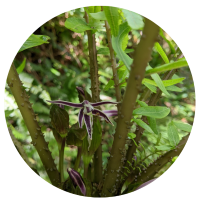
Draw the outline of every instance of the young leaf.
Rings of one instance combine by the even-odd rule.
[[[133,113],[135,115],[143,115],[149,117],[156,118],[160,119],[165,117],[170,113],[170,109],[166,107],[156,106],[149,106],[145,107],[141,107],[134,110]]]
[[[123,51],[122,46],[124,38],[129,32],[132,29],[128,26],[127,22],[124,23],[119,26],[119,32],[118,36],[114,37],[113,35],[112,39],[112,43],[114,51],[115,51],[120,59],[121,60],[122,60],[124,64],[127,68],[129,70],[130,70],[130,66],[132,63],[132,59]]]
[[[69,17],[71,18],[67,18],[67,20],[65,22],[65,27],[73,31],[73,32],[80,33],[81,33],[87,30],[92,30],[94,29],[90,27],[85,21],[85,19],[81,18],[73,17]]]
[[[166,87],[166,90],[170,91],[181,92],[182,92],[182,89],[176,86],[172,86],[174,85]]]
[[[118,8],[115,7],[103,6],[103,9],[107,20],[109,25],[110,25],[111,32],[113,36],[117,37],[119,30],[118,22],[119,18]]]
[[[94,13],[90,13],[90,16],[95,19],[98,20],[107,20],[105,15],[104,11],[99,11],[101,12]]]
[[[135,30],[142,29],[144,26],[143,17],[140,15],[134,12],[130,12],[132,11],[122,9],[122,11],[130,27]]]
[[[164,151],[168,151],[172,149],[173,149],[173,147],[168,145],[162,145],[160,146],[154,146],[159,150]]]
[[[17,73],[20,74],[23,70],[25,68],[26,62],[26,58],[24,58],[22,62],[17,68]]]
[[[154,73],[159,73],[175,69],[178,69],[179,68],[188,66],[188,64],[186,60],[184,59],[182,60],[181,60],[174,62],[162,65],[152,69],[150,69],[145,72],[145,76],[147,76]]]
[[[105,87],[104,88],[105,91],[109,90],[109,89],[115,85],[113,80],[109,80],[109,81]]]
[[[179,129],[187,132],[191,132],[192,128],[193,127],[189,124],[178,122],[173,121],[174,125]]]
[[[150,133],[154,133],[152,129],[144,122],[140,119],[132,119],[135,123],[146,130]]]
[[[50,43],[47,41],[51,38],[49,36],[41,35],[36,35],[32,34],[25,42],[22,46],[18,52],[20,52],[26,49],[33,47],[38,46],[45,43]]]
[[[161,28],[160,27],[160,32],[159,33],[162,38],[167,42],[170,48],[172,53],[174,54],[176,52],[175,49],[170,41],[166,39],[166,38]]]
[[[150,84],[146,82],[142,83],[150,90],[154,93],[157,93],[157,88],[153,85]]]
[[[168,130],[168,136],[171,146],[176,146],[179,142],[180,141],[179,138],[178,132],[176,127],[172,121],[168,124],[167,132]]]
[[[136,134],[132,133],[128,133],[128,137],[131,137],[129,138],[134,139],[136,136]]]
[[[148,106],[145,102],[138,100],[137,99],[138,104],[142,107],[147,107]]]
[[[157,85],[164,94],[169,95],[169,94],[166,89],[163,83],[163,82],[160,77],[156,72],[155,74],[151,74],[152,79],[154,80]],[[148,66],[147,69],[152,69],[152,67]]]
[[[160,55],[166,64],[170,63],[169,62],[169,60],[167,56],[162,48],[158,42],[156,42],[154,46],[154,47],[156,50]]]

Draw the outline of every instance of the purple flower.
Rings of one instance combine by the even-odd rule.
[[[76,189],[77,185],[80,189],[81,192],[85,197],[86,193],[86,188],[83,180],[80,174],[76,171],[74,169],[68,168],[67,171],[71,179],[75,189]]]
[[[66,105],[71,107],[80,108],[79,114],[78,115],[78,119],[79,127],[82,128],[83,126],[83,124],[85,123],[88,135],[88,139],[91,140],[92,140],[92,130],[93,120],[93,116],[100,116],[100,117],[105,119],[106,121],[107,122],[113,125],[109,118],[107,117],[112,116],[116,116],[117,114],[117,110],[109,110],[101,111],[93,107],[97,107],[101,105],[110,104],[117,104],[117,102],[104,101],[95,103],[91,103],[87,100],[85,100],[81,103],[73,103],[65,101],[60,100],[52,101],[47,101],[53,104]],[[84,120],[84,122],[82,121]]]

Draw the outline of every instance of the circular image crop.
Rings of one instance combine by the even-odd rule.
[[[55,17],[38,28],[22,45],[13,61],[8,74],[5,90],[5,116],[10,135],[18,152],[31,169],[48,182],[64,191],[83,196],[92,197],[109,197],[121,195],[133,192],[149,184],[161,176],[176,160],[185,146],[191,131],[195,112],[195,99],[194,84],[188,64],[180,48],[166,32],[153,22],[134,12],[115,7],[99,6],[92,6],[72,10]]]

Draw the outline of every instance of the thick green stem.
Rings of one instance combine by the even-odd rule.
[[[123,165],[125,158],[123,151],[125,150],[125,145],[128,132],[130,128],[130,122],[132,115],[133,110],[135,106],[138,93],[140,92],[141,82],[144,77],[146,67],[150,59],[152,49],[157,37],[159,31],[159,27],[150,20],[146,19],[145,21],[145,25],[142,37],[138,46],[136,50],[133,63],[131,67],[130,75],[128,80],[126,89],[123,101],[121,105],[119,105],[119,113],[117,125],[116,132],[114,136],[114,140],[111,152],[111,157],[108,163],[107,173],[103,187],[102,196],[110,196],[115,195],[118,187],[121,175],[120,176],[120,171]]]
[[[107,21],[105,21],[106,32],[107,32],[108,45],[110,52],[111,63],[113,74],[113,78],[115,85],[114,84],[115,88],[116,98],[119,103],[121,100],[121,93],[120,89],[119,80],[117,73],[116,64],[116,59],[114,53],[114,52],[111,41],[111,36],[110,29],[109,25]]]
[[[92,102],[98,102],[100,99],[100,94],[99,81],[98,76],[99,78],[98,72],[97,53],[96,47],[95,34],[92,34],[92,31],[90,30],[87,31],[88,41],[89,54],[90,62],[90,72],[91,86],[92,98]],[[98,158],[94,158],[93,160],[94,166],[94,182],[98,183],[101,181],[102,177],[102,147],[101,144],[95,152],[94,156],[98,156]],[[85,18],[87,23],[89,22],[89,18],[87,13],[85,11]],[[94,117],[94,123],[97,118],[98,117]]]
[[[75,163],[74,168],[74,170],[78,171],[79,165],[80,165],[81,155],[82,147],[78,147],[78,151]]]
[[[66,138],[62,138],[62,142],[60,151],[59,152],[59,168],[60,172],[61,182],[64,182],[64,171],[63,166],[64,158],[64,154],[65,144]]]
[[[32,139],[32,143],[35,147],[38,153],[46,171],[49,177],[51,182],[53,185],[58,187],[60,184],[60,175],[58,171],[54,162],[54,160],[51,155],[51,153],[48,148],[48,143],[45,141],[44,136],[38,123],[37,120],[36,116],[29,101],[29,98],[25,91],[19,78],[19,76],[13,63],[8,73],[7,82],[13,95],[21,113],[26,125]]]

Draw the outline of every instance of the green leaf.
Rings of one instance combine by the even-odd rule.
[[[130,72],[130,65],[131,65],[133,60],[124,52],[122,48],[123,42],[124,39],[131,29],[128,25],[128,23],[126,22],[122,24],[119,27],[119,32],[118,36],[114,37],[113,35],[112,39],[112,43],[114,51],[116,52],[120,60],[122,60],[124,64]]]
[[[171,146],[176,146],[179,142],[180,141],[179,138],[178,132],[176,127],[172,121],[168,124],[167,130],[168,132],[168,136],[170,143]]]
[[[97,50],[97,54],[109,55],[110,53],[109,48],[107,47],[105,48],[101,48]]]
[[[145,102],[138,100],[137,99],[138,104],[142,107],[147,107],[148,106]]]
[[[155,50],[158,52],[166,64],[170,63],[169,62],[169,60],[167,56],[162,48],[158,42],[157,41],[154,45]]]
[[[119,18],[118,8],[115,7],[103,6],[103,9],[107,20],[109,25],[110,25],[111,33],[113,36],[117,37],[119,30],[118,22]]]
[[[26,63],[26,58],[24,58],[22,62],[17,68],[17,73],[19,74],[24,70]]]
[[[178,79],[164,80],[162,81],[165,87],[173,85],[179,83],[185,79],[186,78],[178,78]],[[144,78],[142,81],[142,85],[143,84],[147,83],[155,86],[158,86],[155,81],[148,79]]]
[[[67,20],[65,22],[65,27],[73,31],[73,32],[80,33],[81,33],[87,30],[92,30],[94,29],[90,27],[85,21],[85,19],[81,18],[73,17],[69,17],[71,18],[67,18]]]
[[[189,124],[178,122],[173,121],[174,125],[179,129],[187,132],[191,132],[192,128],[193,127]]]
[[[38,46],[45,43],[50,43],[47,41],[51,38],[49,36],[41,35],[36,35],[32,34],[25,42],[22,46],[18,52],[20,52],[26,49],[33,47]]]
[[[143,17],[140,15],[134,12],[128,10],[122,9],[122,11],[130,27],[134,30],[142,29],[144,26]]]
[[[152,78],[155,82],[162,92],[169,96],[169,94],[166,89],[163,83],[163,82],[160,77],[157,73],[151,75]],[[148,66],[147,69],[152,69],[152,67]]]
[[[182,89],[176,86],[172,86],[174,85],[170,86],[169,86],[165,88],[169,91],[182,92]]]
[[[157,93],[157,88],[153,85],[150,84],[146,82],[142,83],[149,89],[153,92],[156,93]]]
[[[105,87],[104,88],[105,91],[109,90],[109,89],[115,85],[113,80],[109,80],[109,81]]]
[[[105,15],[104,11],[99,11],[101,12],[94,13],[90,13],[90,16],[95,19],[98,20],[107,20]]]
[[[135,123],[146,130],[150,133],[154,133],[152,129],[144,122],[140,119],[132,119]]]
[[[162,38],[167,42],[170,48],[172,53],[174,54],[176,52],[174,47],[170,41],[166,39],[166,38],[161,28],[160,27],[160,32],[159,33]]]
[[[125,49],[125,53],[129,53],[134,51],[134,49]]]
[[[128,137],[131,137],[129,138],[134,139],[136,136],[136,134],[132,133],[128,133]]]
[[[134,110],[133,113],[135,115],[141,115],[149,117],[156,118],[160,119],[165,117],[170,113],[170,109],[166,107],[156,106],[149,106],[145,107],[141,107]]]
[[[160,146],[154,146],[159,150],[164,151],[168,151],[172,149],[173,149],[173,147],[168,145],[162,145]]]
[[[155,68],[148,70],[145,72],[145,76],[147,76],[154,73],[159,73],[175,69],[178,69],[179,68],[188,66],[188,64],[186,60],[184,59],[182,60],[181,60],[174,62],[159,66]]]
[[[159,134],[157,126],[156,119],[151,117],[147,117],[149,124],[149,125],[153,131],[154,133],[158,135]]]

